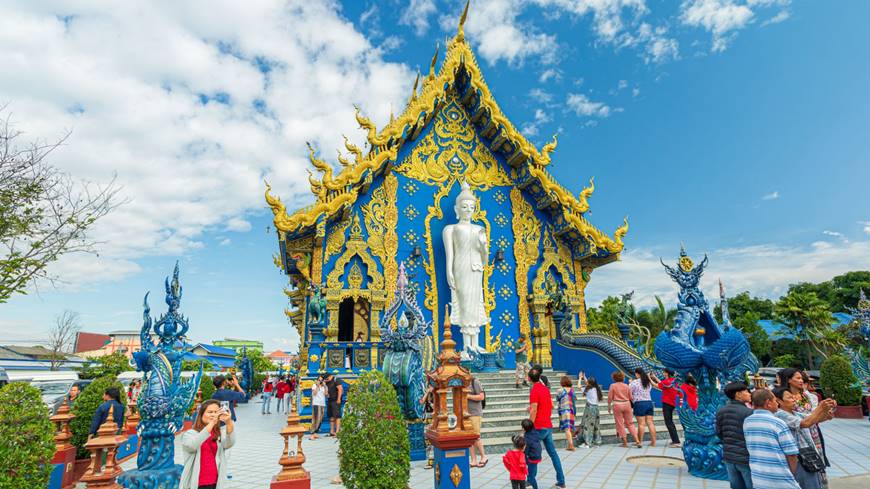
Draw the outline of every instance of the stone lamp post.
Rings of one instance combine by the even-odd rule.
[[[434,386],[434,397],[432,421],[425,435],[434,448],[434,489],[470,489],[469,447],[480,437],[472,429],[467,406],[467,399],[472,380],[471,373],[460,365],[460,354],[455,351],[456,345],[452,338],[448,309],[445,313],[444,336],[438,357],[439,365],[433,372],[427,374],[428,382]],[[457,420],[455,426],[451,429],[447,421],[451,411]],[[452,407],[448,409],[448,392],[452,397]]]
[[[56,451],[52,460],[52,464],[61,467],[54,470],[60,470],[60,489],[71,489],[75,486],[74,475],[74,467],[76,451],[75,447],[70,442],[72,436],[69,425],[70,421],[75,418],[75,415],[71,414],[70,409],[65,399],[56,414],[50,417],[50,421],[56,424],[57,430],[54,436]]]
[[[116,460],[118,446],[125,442],[127,437],[123,435],[118,435],[118,427],[114,419],[112,406],[107,415],[106,421],[99,428],[96,436],[92,438],[85,444],[85,448],[91,452],[91,462],[87,471],[79,481],[86,483],[86,489],[123,489],[116,481],[116,478],[123,472]],[[102,461],[105,453],[105,462]]]
[[[305,427],[301,425],[295,403],[291,403],[292,409],[287,418],[287,425],[279,432],[284,439],[284,450],[279,462],[283,469],[272,480],[270,489],[310,489],[311,485],[310,474],[302,466],[306,459],[302,449],[302,440],[306,431]],[[292,449],[291,447],[296,437],[296,448]]]

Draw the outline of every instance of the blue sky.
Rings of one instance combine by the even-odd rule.
[[[0,80],[0,95],[18,126],[34,137],[51,139],[69,129],[73,136],[52,161],[77,177],[103,183],[116,174],[130,202],[94,230],[103,242],[100,257],[70,256],[53,268],[65,281],[0,305],[0,343],[39,341],[55,316],[67,308],[81,313],[86,331],[138,328],[142,294],[151,289],[153,311],[161,311],[161,282],[178,258],[186,291],[181,308],[190,318],[195,341],[237,336],[261,339],[270,347],[292,348],[296,340],[283,318],[285,279],[271,263],[277,242],[261,194],[265,177],[291,207],[310,201],[305,178],[305,141],[312,141],[330,159],[344,134],[360,143],[363,139],[352,118],[354,102],[381,124],[405,105],[416,70],[426,71],[436,43],[454,34],[462,1],[394,1],[210,3],[208,8],[157,2],[153,9],[66,4],[62,8],[14,1],[0,22],[1,62],[13,74]],[[551,170],[564,185],[577,191],[595,176],[590,221],[611,232],[627,213],[631,224],[623,261],[594,272],[588,292],[592,304],[607,295],[634,289],[640,304],[652,304],[654,294],[672,298],[673,290],[657,259],[673,259],[683,241],[692,255],[710,254],[709,291],[720,276],[731,290],[776,296],[794,281],[823,280],[847,270],[870,268],[870,200],[865,196],[870,174],[870,123],[867,1],[817,2],[778,0],[703,0],[679,2],[648,0],[480,0],[472,2],[466,31],[488,83],[504,112],[539,146],[556,132],[560,140]]]

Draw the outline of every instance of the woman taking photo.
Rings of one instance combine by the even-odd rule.
[[[182,435],[183,461],[183,469],[179,489],[221,489],[226,487],[227,469],[226,450],[232,447],[235,441],[234,426],[228,409],[222,408],[219,401],[213,400],[206,400],[201,406],[194,423],[193,427]]]
[[[778,374],[781,380],[781,386],[789,391],[794,401],[794,412],[804,416],[809,416],[814,410],[818,403],[814,404],[810,398],[811,394],[806,390],[802,372],[794,368],[787,368],[782,370]],[[808,428],[813,442],[818,448],[821,456],[826,466],[829,466],[823,438],[818,423],[812,423]]]
[[[635,379],[630,382],[629,386],[634,404],[633,412],[638,424],[638,439],[642,443],[645,427],[648,427],[651,439],[649,446],[654,447],[656,444],[656,434],[653,420],[654,408],[651,396],[652,382],[650,378],[642,368],[639,367],[635,369]],[[660,381],[654,377],[655,383]]]
[[[312,422],[310,430],[311,433],[310,440],[314,440],[318,438],[317,432],[319,432],[324,416],[326,405],[326,388],[323,376],[317,378],[316,382],[311,389],[312,417]]]
[[[608,413],[613,413],[615,419],[617,435],[620,439],[622,443],[622,447],[627,447],[627,438],[625,430],[627,429],[633,437],[636,447],[640,448],[642,446],[637,435],[637,430],[632,419],[632,410],[631,405],[632,397],[629,387],[624,382],[624,374],[620,371],[614,371],[611,376],[613,383],[609,386],[607,395]]]

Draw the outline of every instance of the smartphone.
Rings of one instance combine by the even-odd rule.
[[[224,410],[228,412],[230,412],[230,405],[229,401],[220,401],[220,405],[222,410]]]

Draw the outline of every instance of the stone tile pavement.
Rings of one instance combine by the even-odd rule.
[[[592,449],[579,449],[574,452],[559,450],[569,488],[600,488],[614,489],[627,488],[676,489],[729,488],[726,481],[709,481],[691,476],[685,468],[659,468],[640,466],[627,462],[625,458],[640,455],[660,455],[682,458],[680,450],[668,448],[660,443],[658,447],[632,448],[624,449],[614,444]],[[249,404],[237,407],[237,442],[230,455],[231,480],[227,489],[265,489],[280,468],[277,462],[283,449],[283,440],[278,433],[286,423],[286,416],[279,414],[261,415],[259,400],[254,400]],[[833,420],[823,425],[831,467],[828,472],[832,487],[870,487],[870,423],[864,420]],[[307,458],[305,467],[312,475],[312,489],[338,489],[344,487],[330,482],[338,474],[337,443],[335,438],[321,438],[312,442],[306,438],[302,445]],[[501,463],[501,453],[492,453],[487,468],[472,470],[472,489],[498,489],[510,487],[506,471]],[[433,471],[425,469],[425,462],[413,462],[411,470],[410,488],[417,489],[432,488]],[[539,468],[538,482],[541,488],[551,488],[555,481],[554,473],[549,459],[545,456]],[[125,469],[135,468],[134,458],[123,465]],[[181,461],[180,447],[176,447],[176,461]],[[852,476],[841,481],[835,479]]]

